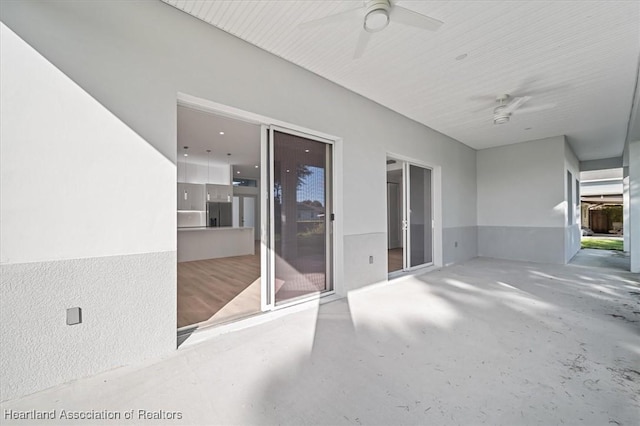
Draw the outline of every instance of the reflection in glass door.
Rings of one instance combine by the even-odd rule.
[[[271,162],[272,172],[271,182],[272,224],[272,246],[273,252],[272,295],[276,305],[299,298],[332,290],[331,253],[331,185],[332,145],[327,143],[280,131],[272,130]]]

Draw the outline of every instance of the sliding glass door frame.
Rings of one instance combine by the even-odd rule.
[[[260,260],[261,282],[261,311],[265,312],[303,302],[297,299],[289,304],[274,305],[274,296],[270,288],[274,271],[274,266],[271,261],[270,245],[272,240],[270,223],[272,215],[273,206],[269,201],[271,194],[270,184],[272,171],[269,164],[270,154],[269,137],[272,129],[281,129],[288,133],[295,134],[310,139],[326,143],[331,145],[331,171],[327,170],[326,175],[331,186],[331,196],[329,200],[332,204],[330,214],[336,214],[336,218],[331,222],[331,231],[329,249],[331,250],[329,259],[331,267],[330,276],[333,290],[314,296],[310,296],[309,300],[343,292],[344,267],[342,258],[344,250],[342,220],[343,205],[335,201],[342,199],[342,187],[335,184],[341,182],[342,176],[342,139],[337,136],[320,132],[267,116],[244,110],[184,93],[178,92],[177,97],[178,104],[211,113],[261,126],[260,139],[260,195],[258,200],[260,212],[259,229],[261,252]]]
[[[438,188],[440,184],[440,168],[430,166],[396,155],[389,153],[386,158],[398,163],[402,175],[400,181],[402,186],[401,195],[400,210],[401,225],[402,259],[402,268],[395,271],[390,271],[389,274],[403,273],[441,264],[441,250],[439,245],[441,241],[440,218],[439,204],[441,200]],[[419,173],[417,181],[415,172],[428,171],[428,174]],[[418,184],[420,187],[412,188]],[[412,180],[412,169],[414,175]]]
[[[335,192],[333,188],[335,180],[335,141],[313,134],[275,125],[262,125],[261,150],[261,183],[262,187],[261,214],[262,239],[261,264],[264,278],[261,283],[261,306],[263,311],[276,310],[330,295],[335,293],[335,237],[334,202]],[[274,157],[274,149],[275,131],[323,143],[329,152],[325,177],[325,221],[326,227],[325,231],[326,263],[325,277],[329,290],[307,296],[303,296],[284,302],[276,303],[276,279],[275,224],[275,204],[273,186],[275,176]]]
[[[434,232],[435,228],[434,213],[434,206],[433,169],[425,166],[406,161],[403,164],[403,175],[404,191],[403,198],[404,211],[403,226],[405,242],[406,246],[403,251],[404,271],[411,271],[434,265]],[[412,182],[411,175],[411,167],[416,167],[424,170],[428,170],[430,174],[429,185],[429,209],[428,222],[423,225],[430,228],[430,253],[431,261],[412,265],[412,227],[418,225],[412,222],[412,200],[411,191]]]

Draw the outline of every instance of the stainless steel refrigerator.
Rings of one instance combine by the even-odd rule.
[[[207,202],[207,227],[221,227],[232,226],[232,202]]]

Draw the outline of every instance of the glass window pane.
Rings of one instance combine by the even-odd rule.
[[[273,162],[274,172],[273,193],[274,197],[275,273],[275,304],[294,298],[330,290],[327,269],[327,186],[326,178],[328,167],[329,151],[324,143],[280,132],[274,132],[274,155]]]
[[[409,267],[413,267],[433,262],[432,245],[432,224],[431,179],[431,170],[416,166],[409,165],[409,214],[410,250]]]

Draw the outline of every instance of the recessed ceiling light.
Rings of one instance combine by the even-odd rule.
[[[466,59],[465,58],[469,55],[466,53],[462,54],[461,54],[454,58],[459,61],[460,60]]]
[[[255,168],[259,168],[259,166],[257,165],[255,165]]]
[[[305,152],[308,153],[311,151],[309,149],[305,149]]]
[[[288,173],[291,171],[288,169],[285,171]]]
[[[235,172],[238,174],[240,174],[240,171]]]
[[[188,157],[188,154],[186,153],[185,152],[184,157]]]

